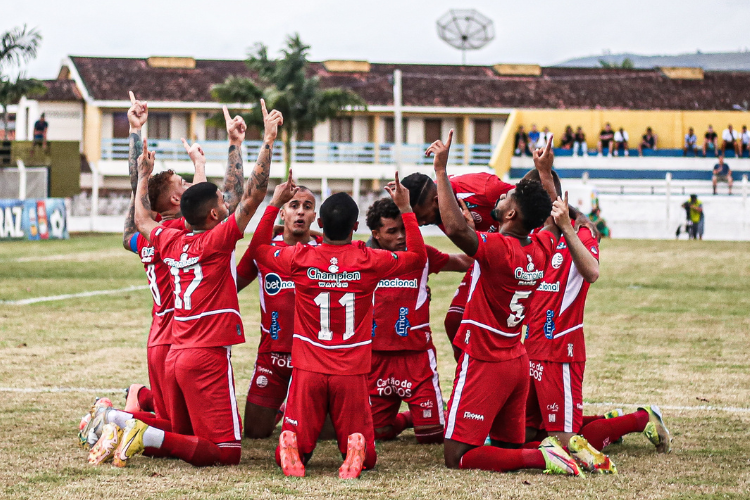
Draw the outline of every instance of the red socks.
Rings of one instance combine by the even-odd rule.
[[[153,397],[152,391],[146,387],[142,387],[138,392],[137,397],[139,405],[142,411],[147,412],[155,412],[154,406]]]
[[[599,419],[583,427],[580,432],[595,449],[601,450],[608,445],[626,434],[638,432],[642,432],[645,428],[649,420],[649,414],[644,410],[638,410],[637,412],[609,419]]]
[[[192,436],[185,436],[169,432],[165,432],[165,436],[161,449],[167,451],[170,455],[183,460],[197,467],[217,465],[238,465],[241,455],[241,443],[222,443],[223,447],[200,437]]]
[[[512,471],[522,469],[545,469],[546,465],[542,452],[537,449],[503,449],[491,446],[480,446],[465,453],[461,459],[459,465],[459,469],[477,469],[490,471],[503,472]]]
[[[522,449],[538,449],[541,444],[541,441],[532,441],[525,443],[522,447]]]
[[[583,416],[582,426],[580,427],[584,427],[589,424],[597,420],[604,419],[606,418],[602,415],[597,415],[593,416]]]

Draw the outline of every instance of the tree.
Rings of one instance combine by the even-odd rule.
[[[9,119],[8,106],[12,104],[17,104],[23,96],[37,96],[46,93],[47,88],[40,80],[32,79],[25,79],[23,74],[19,74],[14,81],[8,77],[0,77],[0,106],[3,110],[4,136],[7,140],[8,135]]]
[[[14,28],[0,35],[0,70],[7,66],[14,65],[19,65],[23,62],[27,62],[36,57],[38,49],[42,39],[41,34],[35,29],[28,30],[25,24],[22,28]]]
[[[610,63],[605,60],[599,60],[600,65],[604,68],[613,68],[630,69],[634,69],[635,65],[631,59],[626,57],[622,61],[619,65],[617,62]]]
[[[312,130],[316,124],[334,117],[348,107],[366,107],[364,100],[355,93],[347,89],[337,88],[321,88],[319,76],[308,77],[307,71],[309,66],[308,53],[310,47],[302,42],[298,34],[287,37],[286,48],[282,50],[282,57],[274,60],[269,58],[267,46],[260,43],[256,45],[246,61],[249,70],[257,76],[256,80],[239,76],[229,77],[224,83],[215,85],[212,90],[213,97],[220,102],[231,103],[250,103],[257,104],[261,96],[265,99],[268,109],[278,109],[284,116],[283,135],[287,173],[291,165],[291,149],[293,139],[300,133]],[[255,106],[249,113],[242,114],[247,124],[262,127],[263,121],[259,106]],[[211,123],[223,127],[224,121],[222,114],[211,118]]]

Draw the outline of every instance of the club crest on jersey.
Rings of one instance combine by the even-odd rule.
[[[273,340],[277,340],[279,336],[279,333],[281,329],[278,322],[278,311],[273,311],[271,316],[272,318],[271,324],[269,330],[270,335]]]
[[[546,320],[543,327],[545,336],[548,339],[553,339],[554,337],[555,326],[554,319],[554,310],[546,310]]]
[[[395,330],[397,334],[402,337],[407,337],[410,326],[411,326],[408,317],[409,309],[405,307],[401,307],[399,310],[399,317],[395,325]]]
[[[551,261],[551,264],[554,269],[559,269],[561,266],[563,262],[563,258],[562,254],[558,252],[559,253],[555,253]]]
[[[265,276],[264,283],[264,289],[267,294],[273,296],[279,293],[280,291],[288,289],[294,289],[295,287],[293,281],[284,281],[278,274],[274,273],[270,273]]]
[[[339,273],[338,260],[336,257],[334,257],[330,259],[330,266],[328,267],[328,271],[332,273]]]
[[[470,211],[470,213],[474,221],[478,224],[482,222],[483,221],[483,217],[478,213],[473,211]]]

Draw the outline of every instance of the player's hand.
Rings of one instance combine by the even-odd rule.
[[[554,201],[551,214],[556,225],[563,231],[572,228],[569,214],[568,199],[568,192],[566,191],[564,195],[564,200],[559,197]]]
[[[453,133],[453,129],[450,129],[447,141],[444,143],[440,140],[435,141],[429,146],[425,152],[425,156],[428,157],[434,154],[434,168],[436,172],[446,170],[448,161],[450,147],[452,142]]]
[[[576,233],[583,227],[588,228],[591,232],[593,236],[598,240],[596,241],[601,241],[601,235],[598,229],[594,223],[590,220],[581,212],[579,212],[578,215],[574,221],[574,228]]]
[[[475,226],[475,222],[473,217],[464,200],[460,199],[458,200],[462,213],[462,214],[468,225],[472,231],[476,230]]]
[[[243,118],[239,115],[231,118],[230,114],[226,105],[223,105],[223,112],[225,119],[227,132],[230,143],[240,143],[244,141],[247,128],[246,124]]]
[[[190,146],[186,139],[182,138],[181,140],[186,151],[188,155],[194,164],[201,163],[205,164],[206,160],[205,155],[201,147],[197,142]]]
[[[138,173],[139,179],[150,176],[154,168],[155,156],[155,152],[148,150],[147,142],[144,138],[143,143],[143,151],[141,155],[138,159]]]
[[[131,129],[141,129],[146,122],[147,122],[148,114],[147,102],[136,100],[134,93],[129,90],[129,94],[131,105],[127,113],[128,122]]]
[[[534,163],[536,168],[539,172],[551,172],[554,159],[554,153],[552,149],[553,135],[550,134],[545,147],[535,149],[532,154]]]
[[[270,205],[280,208],[294,197],[297,193],[299,189],[294,182],[292,175],[292,170],[290,169],[287,181],[276,186]]]
[[[385,188],[401,212],[402,213],[407,213],[412,211],[409,201],[409,191],[400,182],[398,172],[397,171],[392,186],[390,183]]]
[[[260,99],[260,103],[264,124],[264,142],[271,143],[275,141],[278,133],[278,127],[283,125],[283,117],[280,111],[276,110],[272,110],[270,113],[267,111],[264,99]]]

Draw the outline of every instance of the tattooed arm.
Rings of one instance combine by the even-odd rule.
[[[137,189],[138,179],[137,163],[143,149],[142,140],[142,126],[146,123],[148,115],[148,110],[146,101],[137,101],[132,91],[130,92],[131,106],[127,113],[130,128],[129,141],[129,154],[128,158],[129,172],[132,191],[131,199],[125,221],[123,236],[123,247],[127,250],[132,250],[130,243],[131,239],[137,232],[135,225],[134,214],[135,210],[134,205],[135,194]]]
[[[229,142],[228,157],[228,162],[223,185],[223,194],[230,213],[235,212],[244,192],[244,182],[243,161],[241,147],[245,137],[246,125],[242,117],[237,116],[232,120],[226,106],[222,106],[225,118]]]
[[[272,110],[269,114],[266,109],[265,102],[261,99],[261,107],[264,119],[264,140],[258,155],[258,160],[246,183],[244,191],[235,212],[239,229],[244,232],[247,225],[266,195],[268,184],[274,142],[277,136],[279,126],[283,125],[283,116],[278,110]]]
[[[137,188],[135,198],[135,209],[134,216],[137,229],[148,241],[151,241],[151,233],[158,225],[152,216],[150,200],[148,194],[148,180],[154,166],[155,153],[148,151],[145,139],[143,142],[143,152],[138,161],[138,175]]]

